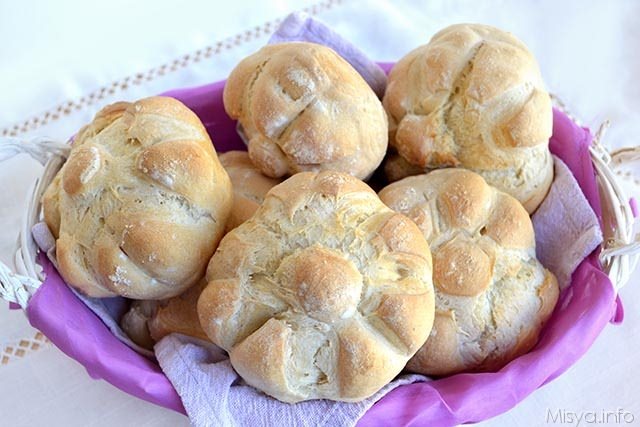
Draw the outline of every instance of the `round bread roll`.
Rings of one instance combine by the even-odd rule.
[[[344,401],[358,401],[372,395],[396,376],[427,338],[433,321],[433,298],[431,258],[428,246],[420,231],[412,221],[386,207],[366,184],[346,174],[330,171],[318,173],[299,173],[272,189],[254,216],[225,236],[209,265],[207,275],[209,283],[198,300],[198,313],[204,330],[213,342],[229,352],[232,365],[247,383],[284,402],[295,402],[319,398]]]
[[[165,336],[172,333],[179,333],[209,341],[200,324],[197,312],[197,303],[202,291],[207,286],[207,281],[203,278],[199,283],[192,287],[182,294],[164,301],[160,302],[157,309],[149,319],[148,325],[150,336],[156,343]]]
[[[446,169],[404,179],[388,186],[380,192],[381,199],[390,207],[414,220],[428,241],[432,252],[434,269],[433,279],[436,295],[436,311],[433,329],[428,340],[407,365],[408,370],[429,375],[446,375],[464,371],[494,371],[516,357],[527,352],[536,344],[540,330],[553,311],[560,292],[554,275],[544,268],[536,258],[534,232],[529,216],[520,203],[510,196],[488,185],[481,176],[463,169]]]
[[[148,323],[151,318],[157,311],[160,301],[154,300],[134,300],[126,313],[122,317],[120,321],[120,325],[122,329],[129,337],[133,342],[146,349],[152,350],[156,341],[152,338],[148,327]]]
[[[197,313],[197,302],[200,295],[207,283],[203,278],[199,283],[180,295],[166,300],[133,300],[129,309],[122,318],[120,324],[122,328],[135,343],[147,349],[152,349],[155,343],[171,333],[178,333],[209,341],[201,327]]]
[[[120,295],[135,299],[163,299],[180,294],[203,277],[207,264],[222,236],[232,203],[231,184],[227,174],[219,162],[208,134],[197,116],[176,99],[162,97],[152,97],[132,103],[121,102],[106,107],[97,114],[94,120],[76,135],[70,156],[45,193],[43,200],[45,221],[56,238],[56,254],[60,273],[68,284],[90,297],[106,297]]]
[[[448,27],[436,34],[429,43],[414,50],[400,60],[391,71],[383,103],[389,115],[390,143],[409,164],[427,170],[445,167],[457,166],[472,170],[483,176],[488,183],[518,199],[531,214],[545,197],[553,178],[553,161],[547,145],[552,132],[552,108],[550,98],[545,89],[536,60],[524,44],[509,33],[485,25],[461,24]]]
[[[233,203],[230,216],[227,222],[226,229],[228,231],[238,226],[250,218],[262,203],[267,192],[273,187],[281,182],[281,180],[267,177],[258,170],[251,161],[247,152],[243,151],[229,151],[219,155],[220,162],[227,172],[231,181],[233,189]]]
[[[265,175],[276,178],[304,171],[334,170],[350,174],[362,179],[369,177],[380,164],[386,152],[388,139],[387,119],[384,109],[373,91],[355,69],[330,48],[313,43],[293,42],[265,46],[256,53],[241,61],[231,73],[224,88],[224,105],[229,116],[238,121],[247,140],[250,159]]]
[[[394,182],[399,180],[408,176],[425,174],[425,170],[409,163],[403,157],[396,153],[391,152],[386,156],[384,163],[384,174],[389,182]]]

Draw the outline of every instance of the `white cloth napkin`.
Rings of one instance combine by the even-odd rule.
[[[212,344],[178,334],[171,334],[157,343],[154,349],[161,367],[176,389],[182,400],[191,422],[196,427],[220,426],[285,427],[289,426],[310,427],[335,426],[353,426],[372,405],[384,395],[398,386],[419,381],[428,381],[426,377],[419,375],[402,375],[368,399],[355,403],[336,402],[327,400],[315,400],[291,404],[283,403],[264,394],[243,382],[233,369],[224,351]]]
[[[565,289],[571,282],[571,276],[581,261],[602,243],[603,238],[598,219],[585,197],[572,173],[562,160],[554,156],[555,178],[547,196],[532,217],[536,241],[536,249],[537,257],[545,267],[555,274],[561,289]]]

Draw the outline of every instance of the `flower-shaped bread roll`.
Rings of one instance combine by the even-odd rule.
[[[386,152],[388,139],[387,120],[384,109],[373,91],[353,67],[330,48],[317,44],[301,42],[268,45],[239,63],[229,76],[224,89],[224,103],[227,113],[241,125],[252,161],[266,175],[277,178],[303,171],[334,170],[350,174],[362,179],[369,177],[381,162]]]
[[[98,112],[94,120],[76,135],[70,156],[45,193],[43,200],[44,219],[56,238],[56,254],[60,272],[68,284],[92,297],[106,297],[118,295],[136,299],[163,299],[180,294],[203,277],[208,262],[222,236],[232,203],[231,186],[228,176],[218,159],[206,130],[196,115],[178,100],[165,97],[151,97],[132,103],[122,102],[111,105]]]
[[[427,243],[416,225],[406,217],[387,208],[367,185],[352,176],[335,172],[297,174],[271,190],[254,216],[225,236],[210,263],[207,273],[208,284],[198,300],[198,312],[203,328],[212,341],[229,352],[232,365],[247,383],[282,401],[293,402],[318,398],[346,401],[357,401],[370,396],[395,377],[428,336],[433,320],[433,298],[431,258]]]
[[[446,169],[403,179],[384,188],[380,193],[381,199],[391,208],[406,215],[417,223],[429,243],[432,252],[434,269],[433,279],[436,296],[436,311],[433,329],[428,340],[407,365],[410,370],[430,375],[444,375],[463,371],[496,370],[514,358],[530,350],[536,344],[541,328],[553,311],[559,292],[555,277],[536,260],[534,232],[529,216],[520,203],[512,197],[488,185],[481,176],[463,169]]]
[[[434,35],[429,43],[414,50],[401,59],[392,69],[383,103],[389,115],[390,127],[390,143],[409,164],[405,176],[412,174],[412,168],[430,169],[457,166],[472,170],[483,176],[488,183],[518,199],[532,213],[544,198],[553,179],[553,163],[548,144],[552,129],[552,108],[549,95],[545,89],[537,62],[525,45],[511,34],[489,26],[470,24],[460,24],[448,27]]]

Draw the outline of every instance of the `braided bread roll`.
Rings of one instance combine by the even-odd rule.
[[[520,203],[510,196],[488,185],[481,176],[463,169],[446,169],[404,179],[388,186],[380,192],[381,200],[390,207],[414,220],[430,244],[434,265],[433,279],[436,293],[436,311],[433,329],[428,340],[406,366],[409,370],[430,375],[446,375],[464,371],[488,371],[497,370],[514,358],[529,351],[536,343],[542,326],[550,316],[558,299],[559,289],[554,275],[543,267],[536,258],[534,232],[529,216]]]
[[[411,165],[425,170],[455,166],[472,170],[483,176],[489,184],[513,196],[523,204],[529,213],[533,212],[545,197],[553,178],[553,161],[547,145],[552,129],[552,106],[535,59],[525,45],[511,34],[485,25],[461,24],[448,27],[436,34],[429,43],[414,50],[401,59],[390,72],[388,87],[383,102],[389,116],[390,125],[390,144]],[[407,169],[405,176],[414,173]]]
[[[302,42],[269,45],[241,61],[231,73],[224,88],[224,106],[230,117],[239,121],[248,143],[248,150],[252,161],[265,175],[276,178],[304,171],[336,170],[364,179],[371,175],[381,162],[386,152],[388,138],[387,121],[384,109],[373,91],[353,67],[330,48],[317,44]]]
[[[229,151],[219,155],[220,162],[227,172],[231,181],[233,189],[233,203],[231,213],[226,228],[227,232],[249,219],[263,202],[265,196],[270,189],[281,182],[281,179],[270,178],[262,174],[251,161],[247,152],[243,151]]]
[[[88,296],[105,297],[120,295],[135,299],[162,299],[177,295],[196,283],[204,274],[206,266],[222,235],[232,202],[231,185],[227,174],[220,164],[208,134],[197,116],[176,99],[154,96],[134,103],[119,102],[99,111],[94,120],[77,134],[69,158],[45,193],[43,200],[45,221],[56,238],[56,254],[60,272],[66,282]]]
[[[412,221],[386,207],[366,184],[348,175],[335,172],[299,173],[271,190],[254,216],[225,236],[209,265],[207,273],[208,284],[198,300],[198,312],[203,329],[213,342],[229,352],[232,365],[247,383],[282,401],[293,402],[319,398],[346,401],[357,401],[372,395],[396,376],[427,338],[433,321],[433,299],[431,260],[428,246],[420,231]]]

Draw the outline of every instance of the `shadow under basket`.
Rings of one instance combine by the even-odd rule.
[[[616,292],[628,279],[637,261],[637,245],[633,231],[633,213],[612,169],[624,157],[629,158],[630,149],[610,155],[586,128],[582,128],[560,109],[553,109],[553,133],[549,148],[568,165],[593,209],[601,221],[605,243],[582,262],[572,276],[572,284],[563,293],[535,348],[496,372],[459,374],[431,381],[401,386],[387,394],[370,409],[359,422],[360,426],[417,424],[439,426],[478,422],[507,411],[535,390],[563,373],[585,353],[605,326],[622,320],[622,308]],[[64,162],[69,149],[66,145],[42,139],[26,142],[4,138],[0,143],[0,161],[25,151],[45,165],[43,175],[35,184],[22,226],[15,261],[15,273],[0,263],[0,289],[2,297],[23,308],[32,325],[43,332],[58,348],[84,366],[92,378],[105,380],[124,391],[152,403],[185,413],[180,398],[156,362],[136,352],[117,339],[90,309],[69,289],[45,255],[38,252],[30,232],[32,226],[40,220],[42,194]],[[236,123],[225,114],[222,98],[224,81],[203,86],[172,91],[165,94],[181,100],[201,118],[219,151],[246,149],[236,131]]]

